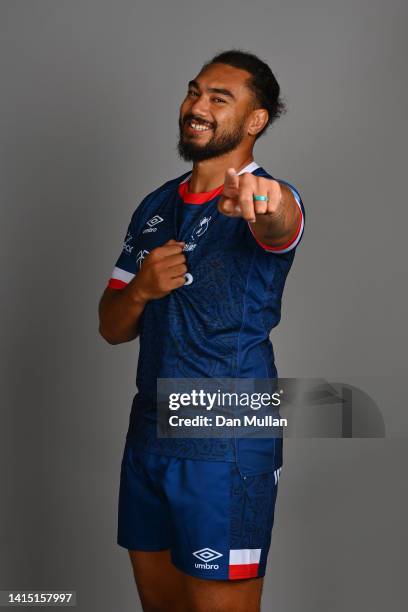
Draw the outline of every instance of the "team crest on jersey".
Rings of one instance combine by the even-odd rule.
[[[194,229],[191,235],[192,240],[193,240],[200,237],[207,231],[209,223],[211,219],[211,215],[210,217],[203,217],[198,224]]]
[[[133,237],[130,231],[128,231],[125,238],[123,246],[123,250],[130,254],[132,253],[133,248],[130,244],[133,238]]]
[[[136,256],[136,262],[139,268],[140,268],[146,256],[148,255],[149,251],[148,251],[144,249],[140,251],[139,251]]]
[[[148,220],[146,224],[148,227],[141,232],[143,233],[157,232],[157,227],[154,227],[158,224],[164,221],[164,219],[158,215],[156,215],[149,220]]]

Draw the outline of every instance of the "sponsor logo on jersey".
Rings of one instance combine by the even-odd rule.
[[[156,232],[158,227],[154,227],[158,224],[164,221],[164,219],[158,215],[156,215],[150,219],[145,225],[150,226],[141,232],[143,233]]]
[[[148,254],[150,252],[146,250],[142,250],[138,252],[136,256],[136,262],[140,269],[144,259]]]
[[[128,231],[125,238],[123,246],[123,250],[127,252],[130,255],[133,249],[133,246],[130,245],[130,243],[133,239],[133,238],[132,234]]]
[[[186,243],[183,249],[183,251],[190,252],[194,250],[196,248],[197,244],[193,242],[188,242],[190,243]]]
[[[208,548],[204,548],[199,550],[192,553],[195,557],[199,559],[203,563],[195,563],[195,567],[201,569],[219,569],[219,565],[215,564],[207,563],[217,559],[223,556],[222,554],[212,549]]]

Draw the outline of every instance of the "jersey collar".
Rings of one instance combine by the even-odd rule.
[[[212,190],[207,192],[193,193],[188,193],[188,183],[192,173],[191,173],[178,185],[178,191],[179,195],[185,204],[203,204],[209,201],[217,196],[222,193],[223,185],[220,186]],[[260,167],[254,160],[238,172],[238,175],[245,173],[251,173],[255,170]]]

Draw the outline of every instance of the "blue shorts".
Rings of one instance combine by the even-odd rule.
[[[170,549],[172,562],[180,570],[190,575],[205,579],[230,580],[264,576],[270,544],[280,469],[252,476],[242,476],[235,462],[208,461],[164,456],[138,450],[126,442],[121,467],[118,518],[118,532],[117,543],[129,550],[152,551]]]

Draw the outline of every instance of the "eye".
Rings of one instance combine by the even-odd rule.
[[[214,100],[213,101],[217,103],[225,103],[227,102],[223,99],[216,97],[212,99]]]
[[[188,90],[188,95],[192,96],[193,97],[197,96],[199,95],[197,91],[193,90]]]

